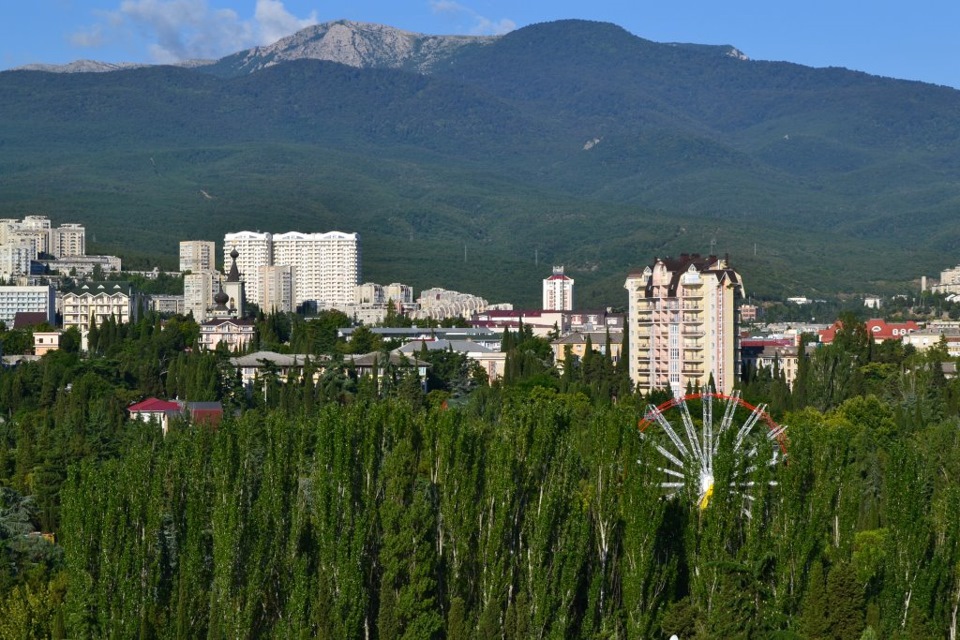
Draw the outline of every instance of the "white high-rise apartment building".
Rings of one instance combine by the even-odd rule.
[[[554,266],[553,271],[551,276],[543,280],[543,310],[573,310],[573,290],[574,280],[564,274],[564,266]]]
[[[215,270],[216,264],[215,243],[212,241],[194,240],[192,241],[181,241],[179,251],[179,268],[181,272],[188,271],[195,272]]]
[[[262,286],[262,296],[258,304],[264,313],[275,311],[286,312],[293,312],[297,309],[294,297],[295,267],[290,265],[273,265],[261,267],[260,277]]]
[[[625,284],[629,297],[628,315],[629,329],[629,370],[631,379],[640,392],[647,393],[656,389],[670,389],[675,396],[681,396],[689,383],[695,390],[707,384],[712,375],[717,392],[730,393],[739,377],[739,339],[738,302],[743,294],[742,280],[737,272],[729,267],[727,260],[711,256],[681,254],[679,258],[656,259],[652,265],[628,275]]]
[[[269,233],[243,231],[235,233],[225,234],[223,252],[225,269],[233,263],[230,254],[235,248],[238,253],[237,267],[245,284],[245,295],[248,300],[255,301],[261,301],[261,293],[260,268],[273,265],[273,236]]]
[[[290,232],[273,236],[273,264],[295,266],[295,301],[297,305],[313,300],[322,306],[341,308],[354,302],[355,287],[359,281],[360,271],[359,241],[357,233],[331,232],[306,234],[298,232]]]
[[[246,285],[246,295],[249,300],[263,301],[263,266],[291,266],[294,306],[313,301],[322,307],[343,308],[353,303],[355,291],[360,275],[359,234],[334,231],[325,233],[307,233],[293,232],[277,234],[244,231],[225,235],[224,243],[225,264],[230,264],[229,253],[236,248],[239,255],[237,265]]]

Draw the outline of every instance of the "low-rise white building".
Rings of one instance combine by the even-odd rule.
[[[38,286],[0,286],[0,319],[8,328],[13,326],[13,320],[18,312],[37,313],[44,313],[49,324],[54,324],[56,312],[56,294],[53,287],[45,285]]]
[[[77,327],[84,335],[89,329],[92,318],[99,327],[106,320],[111,319],[119,323],[128,323],[136,320],[138,316],[140,297],[134,290],[131,283],[122,281],[107,281],[103,282],[85,282],[63,292],[61,304],[64,328]]]

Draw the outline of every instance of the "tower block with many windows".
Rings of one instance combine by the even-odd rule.
[[[716,390],[723,393],[730,393],[739,377],[739,338],[738,305],[744,291],[740,275],[728,265],[728,260],[713,256],[703,257],[698,254],[682,254],[679,258],[657,258],[652,265],[628,275],[625,286],[629,293],[628,315],[630,377],[640,392],[647,393],[655,389],[668,389],[676,396],[683,395],[688,385],[696,389],[708,382],[712,376]]]

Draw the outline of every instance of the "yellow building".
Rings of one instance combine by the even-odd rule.
[[[682,395],[688,385],[697,389],[713,378],[716,390],[723,393],[731,393],[740,373],[738,303],[743,294],[742,282],[738,273],[729,267],[727,260],[713,256],[703,257],[698,254],[682,254],[679,258],[655,259],[653,264],[628,275],[625,284],[629,297],[628,311],[629,361],[630,377],[640,392],[647,393],[655,389],[670,389],[675,396]]]

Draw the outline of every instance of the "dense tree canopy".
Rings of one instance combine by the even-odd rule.
[[[422,381],[398,369],[371,381],[337,365],[298,378],[271,378],[248,397],[222,354],[190,351],[196,328],[189,320],[145,320],[134,326],[103,324],[89,355],[59,351],[0,374],[0,637],[641,638],[953,638],[960,601],[960,460],[957,380],[947,380],[940,365],[945,353],[914,354],[864,343],[855,332],[805,358],[793,390],[778,372],[757,372],[741,390],[751,402],[769,402],[773,417],[789,425],[789,462],[758,468],[748,516],[735,479],[748,463],[721,437],[714,494],[704,509],[684,491],[666,499],[657,445],[670,445],[662,431],[639,439],[636,428],[648,399],[633,394],[602,344],[558,374],[544,346],[523,329],[506,337],[510,376],[492,386],[471,378],[457,358],[438,351],[436,376],[465,399],[457,403],[424,402]],[[218,429],[180,422],[164,438],[157,425],[128,422],[123,412],[128,403],[151,394],[223,401],[230,408]],[[290,323],[289,336],[338,359],[327,323]]]

